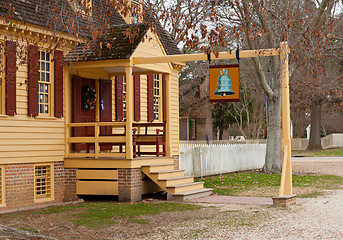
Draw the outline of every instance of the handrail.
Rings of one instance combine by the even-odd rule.
[[[68,122],[67,127],[78,127],[91,126],[89,127],[95,126],[93,127],[98,126],[124,126],[127,124],[124,122],[85,122],[83,123],[69,123]]]

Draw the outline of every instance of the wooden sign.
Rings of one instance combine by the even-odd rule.
[[[239,67],[238,63],[233,65],[226,65],[210,66],[209,74],[210,78],[210,102],[235,102],[239,101]]]

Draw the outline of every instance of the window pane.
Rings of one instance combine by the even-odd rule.
[[[45,95],[44,100],[45,98],[44,103],[48,103],[48,95]]]
[[[40,105],[40,111],[38,112],[43,113],[44,113],[44,105]]]
[[[49,72],[50,70],[50,63],[46,63],[46,71]]]
[[[46,82],[50,82],[50,73],[46,73]]]
[[[48,53],[46,53],[46,61],[50,61],[50,54]]]
[[[48,93],[48,85],[47,84],[43,84],[45,85],[45,93]]]
[[[40,64],[41,66],[41,70],[44,71],[45,71],[45,62],[41,62]]]
[[[41,60],[45,61],[45,52],[41,51]]]
[[[43,112],[47,114],[48,112],[48,107],[49,106],[45,105],[45,112]]]
[[[45,81],[45,73],[41,72],[40,75],[40,81]]]

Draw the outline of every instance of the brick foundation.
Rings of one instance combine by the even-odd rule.
[[[296,195],[285,195],[287,196],[279,197],[275,197],[271,198],[273,199],[273,206],[276,207],[285,207],[296,204]]]
[[[174,167],[175,170],[179,170],[179,156],[178,155],[174,155],[173,157]]]
[[[5,207],[1,207],[0,211],[28,209],[34,207],[38,207],[62,202],[78,200],[76,193],[76,169],[64,169],[64,162],[54,162],[54,199],[49,201],[39,203],[34,201],[34,163],[9,164],[5,165],[5,192],[6,196]]]
[[[118,187],[119,201],[122,202],[134,202],[142,200],[142,182],[141,180],[142,176],[141,169],[139,168],[136,168],[132,169],[118,169]]]

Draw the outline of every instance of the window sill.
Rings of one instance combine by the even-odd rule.
[[[57,118],[56,117],[44,116],[36,116],[35,119],[46,120],[56,120]]]
[[[7,118],[8,116],[9,115],[1,114],[0,113],[0,118]]]
[[[49,197],[47,198],[38,198],[34,199],[34,202],[37,203],[47,202],[54,201],[54,198]]]

